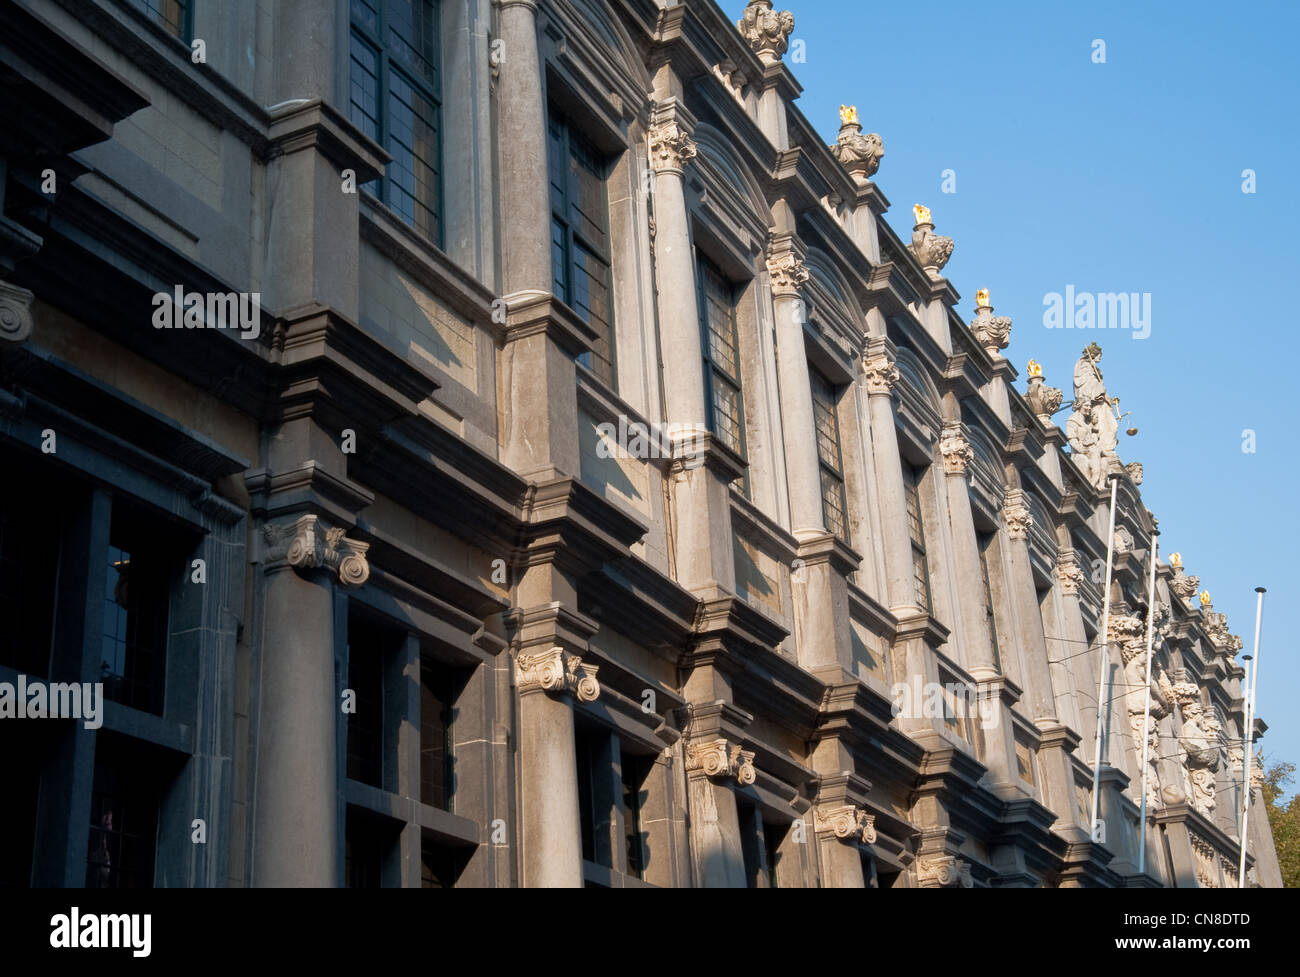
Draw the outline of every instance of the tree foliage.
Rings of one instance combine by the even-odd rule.
[[[1297,765],[1287,762],[1274,762],[1265,767],[1262,790],[1284,885],[1291,888],[1300,888],[1300,794],[1294,794],[1286,804],[1279,804],[1285,786],[1292,782]]]

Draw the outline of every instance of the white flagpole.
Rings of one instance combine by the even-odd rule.
[[[1148,603],[1148,618],[1145,665],[1145,702],[1144,707],[1141,794],[1139,873],[1145,873],[1145,857],[1147,826],[1147,807],[1150,706],[1151,702],[1152,658],[1156,601],[1155,585],[1158,560],[1158,543],[1159,529],[1153,529],[1152,534]]]
[[[1113,472],[1110,476],[1111,488],[1106,568],[1105,572],[1103,613],[1099,673],[1093,785],[1091,811],[1091,837],[1094,842],[1100,841],[1099,822],[1100,771],[1103,736],[1103,726],[1105,722],[1106,688],[1109,663],[1109,621],[1111,598],[1111,577],[1113,565],[1117,488],[1120,475]]]
[[[1258,595],[1253,657],[1253,668],[1251,669],[1249,697],[1246,703],[1246,728],[1244,734],[1243,783],[1243,808],[1241,826],[1239,877],[1238,888],[1244,888],[1246,871],[1248,817],[1251,803],[1251,786],[1250,782],[1251,770],[1255,697],[1259,667],[1259,652],[1262,609],[1265,588],[1259,587],[1255,589]]]

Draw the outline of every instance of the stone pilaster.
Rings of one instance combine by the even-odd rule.
[[[744,888],[746,883],[738,809],[732,787],[753,784],[757,776],[753,764],[754,753],[742,749],[738,743],[725,737],[710,737],[687,741],[685,745],[685,765],[690,813],[690,849],[694,864],[695,882],[699,887]]]

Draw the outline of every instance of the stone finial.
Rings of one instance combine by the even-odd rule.
[[[993,310],[987,289],[982,289],[977,292],[976,318],[970,322],[969,327],[976,339],[992,357],[998,358],[1001,350],[1008,346],[1013,321],[1008,317],[998,317],[992,315]]]
[[[1029,383],[1026,393],[1026,400],[1036,415],[1042,418],[1049,419],[1061,406],[1064,394],[1060,388],[1046,386],[1041,367],[1032,358],[1028,365]],[[1009,334],[1009,320],[1007,330]]]
[[[823,806],[815,809],[814,820],[815,830],[819,832],[830,832],[838,839],[846,842],[872,844],[878,839],[874,824],[875,816],[852,804],[835,806]]]
[[[935,234],[930,210],[922,205],[918,204],[913,207],[916,224],[913,231],[910,249],[925,271],[933,278],[939,278],[942,270],[951,256],[954,245],[952,238]]]
[[[1009,537],[1013,540],[1027,540],[1034,521],[1022,490],[1011,490],[1007,494],[1003,509],[1003,513],[1007,524]]]
[[[874,356],[863,358],[862,373],[869,394],[890,394],[894,385],[901,378],[895,360],[885,354],[879,354]]]
[[[1169,585],[1174,594],[1183,601],[1190,609],[1199,586],[1199,576],[1186,574],[1182,565],[1180,554],[1173,554],[1178,558],[1178,562],[1174,563],[1171,557],[1171,563],[1174,573]]]
[[[601,689],[596,677],[599,667],[583,662],[580,657],[557,646],[543,652],[520,654],[517,659],[517,683],[521,694],[538,691],[559,695],[567,693],[574,695],[581,702],[593,702],[599,697]]]
[[[802,286],[808,281],[810,274],[797,254],[792,250],[787,248],[780,250],[772,249],[766,261],[774,297],[798,295]]]
[[[965,475],[974,456],[974,451],[965,433],[960,425],[950,425],[943,428],[939,446],[943,458],[945,470],[948,474]]]
[[[756,771],[753,765],[754,751],[743,750],[739,744],[730,743],[724,736],[709,740],[689,742],[686,748],[686,771],[701,770],[707,777],[734,778],[742,786],[752,785],[756,780]]]
[[[973,884],[969,862],[964,859],[947,855],[943,856],[923,856],[918,859],[916,865],[918,883],[923,887],[931,888],[936,887],[971,888]]]
[[[681,171],[687,162],[697,157],[697,145],[686,132],[682,131],[675,120],[670,120],[652,127],[649,132],[650,161],[654,172],[673,171]]]
[[[35,295],[30,291],[4,281],[0,281],[0,342],[21,344],[30,336],[33,325],[31,305]]]
[[[765,65],[773,64],[779,61],[788,48],[789,38],[795,26],[795,19],[793,13],[786,11],[777,12],[773,10],[772,0],[751,0],[736,26]]]
[[[844,106],[840,109],[842,125],[836,143],[830,147],[831,153],[839,160],[858,183],[866,184],[877,171],[884,154],[882,138],[876,133],[863,134],[858,118],[856,107]]]
[[[344,587],[359,587],[368,580],[370,570],[367,558],[369,544],[346,538],[344,528],[328,527],[317,515],[304,515],[290,523],[264,526],[263,538],[267,547],[266,562],[273,563],[282,560],[296,569],[303,570],[324,567],[334,571]]]

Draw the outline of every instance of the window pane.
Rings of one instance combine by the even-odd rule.
[[[110,735],[101,733],[96,746],[91,804],[91,815],[86,864],[86,888],[152,888],[153,882],[157,819],[157,792],[144,773],[150,766],[147,759]]]
[[[436,166],[440,154],[437,107],[420,93],[400,73],[392,72],[389,79],[388,122],[389,135],[387,148],[394,158],[387,168],[391,191],[390,206],[424,233],[435,240],[439,240],[438,193],[438,173]]]
[[[352,21],[365,27],[373,33],[377,32],[378,26],[378,4],[381,0],[351,0],[351,17]]]
[[[810,374],[818,452],[821,462],[838,472],[841,470],[837,419],[835,409],[835,397],[829,384],[816,370],[810,370]]]
[[[420,754],[421,760],[421,803],[450,811],[451,789],[451,770],[452,676],[446,668],[436,663],[425,661],[421,669]]]
[[[438,61],[437,42],[438,30],[436,5],[430,0],[388,0],[387,16],[388,28],[387,44],[393,55],[423,79],[436,87],[438,80]]]
[[[743,446],[741,422],[741,400],[739,388],[734,386],[724,377],[715,371],[712,386],[712,401],[714,428],[718,437],[730,449],[738,453],[743,453]]]
[[[381,633],[367,622],[356,620],[348,622],[348,686],[355,695],[355,711],[347,716],[347,777],[377,788],[383,788],[383,746],[384,716],[383,693],[383,650]]]
[[[842,540],[847,539],[844,504],[843,482],[833,473],[822,467],[820,472],[823,508],[823,513],[826,524],[826,529]]]
[[[370,138],[379,141],[378,72],[378,58],[373,49],[354,32],[351,37],[350,58],[350,120]]]
[[[120,512],[114,514],[109,547],[103,567],[105,596],[101,639],[100,679],[104,684],[104,694],[108,699],[139,710],[161,714],[163,709],[163,684],[170,585],[167,562],[158,551],[149,549],[145,543],[146,532],[139,527],[137,520]]]
[[[189,0],[131,0],[132,4],[175,36],[184,40],[189,40],[185,36],[185,19]]]

